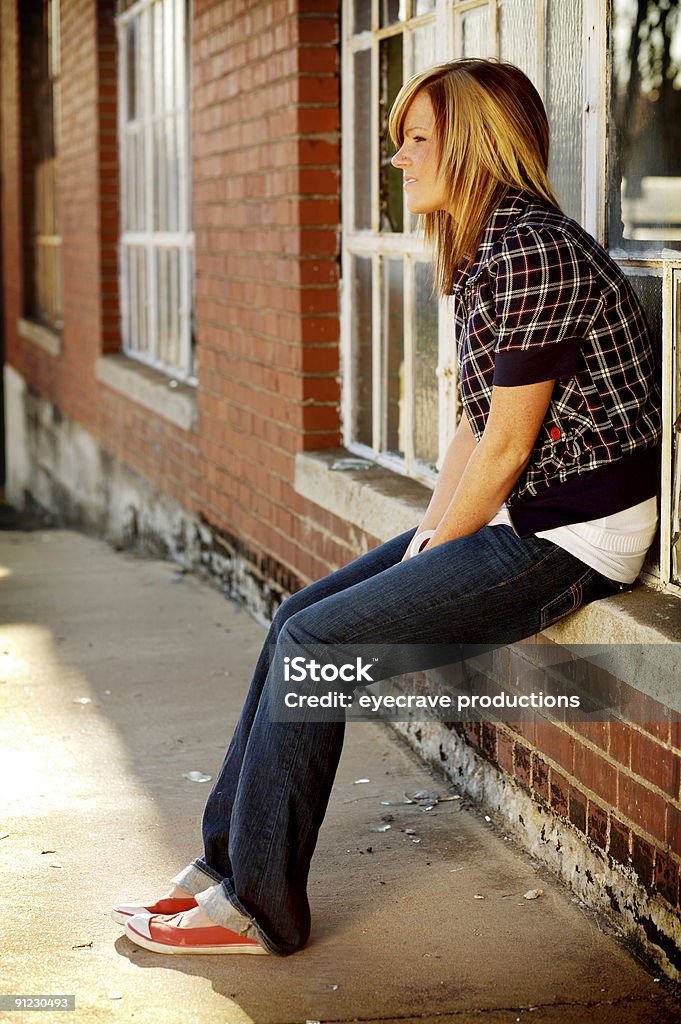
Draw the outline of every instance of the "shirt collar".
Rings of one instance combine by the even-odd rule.
[[[510,226],[517,222],[534,200],[532,195],[518,189],[510,188],[492,215],[483,232],[482,238],[474,260],[469,269],[461,265],[454,274],[453,290],[457,291],[465,285],[470,284],[480,273],[489,260],[495,246]]]

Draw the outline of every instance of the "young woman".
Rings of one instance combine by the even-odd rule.
[[[359,644],[506,644],[531,635],[581,605],[629,586],[640,570],[656,526],[656,447],[660,431],[660,407],[653,352],[641,309],[625,277],[603,249],[573,221],[562,215],[547,179],[548,127],[542,101],[526,76],[515,67],[487,60],[460,60],[423,72],[404,85],[391,111],[390,130],[397,149],[392,163],[402,171],[409,210],[424,217],[426,238],[433,243],[438,291],[453,296],[463,414],[420,525],[283,601],[269,630],[234,737],[206,806],[203,821],[203,855],[177,875],[167,896],[149,907],[122,905],[113,911],[133,942],[161,953],[291,953],[304,947],[310,932],[307,875],[342,747],[343,723],[273,720],[270,645]]]

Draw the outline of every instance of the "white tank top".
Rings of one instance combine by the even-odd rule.
[[[633,583],[640,572],[657,527],[657,499],[654,497],[615,514],[598,519],[538,532],[536,536],[549,540],[608,578],[626,584]],[[505,504],[487,525],[512,525]]]

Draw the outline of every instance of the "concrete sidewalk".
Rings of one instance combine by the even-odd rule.
[[[175,871],[200,852],[199,822],[208,787],[182,777],[193,770],[216,775],[264,635],[256,623],[207,584],[161,561],[142,560],[112,551],[106,544],[68,531],[0,532],[0,702],[3,718],[0,828],[2,961],[1,991],[22,994],[75,993],[76,1011],[60,1015],[14,1012],[7,1020],[135,1021],[144,1024],[278,1024],[311,1021],[451,1022],[547,1022],[565,1024],[681,1021],[676,987],[647,971],[597,918],[503,836],[503,830],[460,800],[443,803],[428,813],[413,806],[387,808],[380,803],[420,788],[452,793],[443,779],[432,776],[387,728],[377,723],[352,723],[312,871],[313,936],[307,950],[290,958],[160,956],[134,947],[108,915],[113,901],[157,897]],[[532,901],[522,899],[525,891],[540,886],[545,894]],[[390,830],[378,832],[386,812],[394,815]]]

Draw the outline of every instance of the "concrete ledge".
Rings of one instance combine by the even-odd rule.
[[[378,465],[373,465],[368,469],[333,469],[334,464],[343,459],[357,459],[348,450],[341,448],[320,451],[299,453],[296,458],[294,487],[297,493],[348,522],[357,526],[382,542],[417,525],[426,508],[432,492],[426,486]]]
[[[60,355],[62,346],[60,333],[54,330],[36,322],[22,318],[17,321],[17,329],[20,336],[26,340],[31,342],[49,354],[56,357]]]
[[[634,590],[591,604],[546,630],[544,635],[562,647],[571,650],[579,657],[603,665],[609,673],[662,704],[677,715],[681,715],[681,693],[678,682],[681,677],[681,599],[675,595],[657,591],[639,584]]]
[[[547,637],[561,645],[584,644],[656,645],[681,642],[681,598],[672,593],[665,593],[639,583],[632,591],[616,595],[588,606],[545,631]]]
[[[188,431],[195,428],[197,420],[196,390],[183,383],[172,389],[169,378],[161,372],[118,353],[113,353],[98,358],[96,366],[96,377],[100,382],[172,423],[179,428]]]

